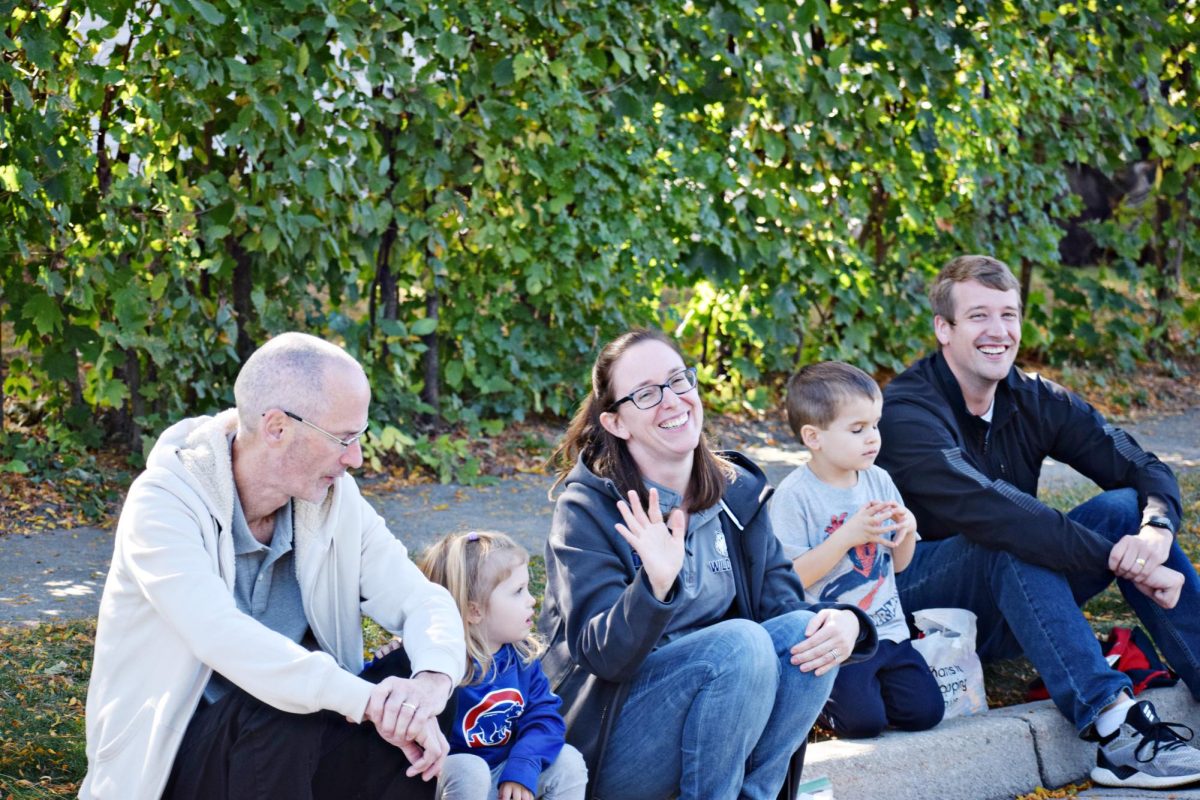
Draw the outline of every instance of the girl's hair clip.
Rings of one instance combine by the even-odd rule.
[[[469,542],[473,542],[478,541],[480,537],[477,532],[471,532],[466,535],[466,540]]]

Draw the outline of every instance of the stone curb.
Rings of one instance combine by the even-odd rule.
[[[835,800],[1008,800],[1041,787],[1054,788],[1086,779],[1095,759],[1095,745],[1082,741],[1049,700],[990,711],[982,715],[948,720],[931,730],[917,733],[890,732],[871,740],[831,740],[810,745],[805,763],[805,777],[827,776],[831,779]],[[1150,690],[1140,697],[1151,700],[1163,720],[1183,723],[1200,731],[1200,706],[1181,683],[1171,688]],[[1200,788],[1149,793],[1127,790],[1093,789],[1079,796],[1089,798],[1200,798]]]

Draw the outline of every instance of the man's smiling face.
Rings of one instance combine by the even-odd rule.
[[[986,390],[1004,379],[1015,361],[1021,334],[1021,306],[1019,292],[1015,289],[1004,291],[990,288],[974,280],[956,283],[951,290],[954,312],[953,321],[935,315],[935,332],[947,363],[961,385],[968,391]]]

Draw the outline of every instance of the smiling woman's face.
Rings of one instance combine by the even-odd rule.
[[[670,389],[664,389],[662,402],[650,409],[639,409],[631,402],[624,402],[616,410],[602,415],[602,421],[611,433],[625,441],[632,457],[643,472],[652,472],[655,464],[690,462],[702,434],[703,411],[698,388],[693,388],[680,396]],[[612,396],[618,400],[643,387],[665,384],[686,366],[678,353],[666,343],[651,339],[639,343],[626,350],[613,365],[611,372]]]

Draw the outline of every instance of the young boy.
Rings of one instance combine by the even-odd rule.
[[[838,735],[847,738],[874,737],[889,725],[904,730],[925,730],[942,720],[944,706],[940,690],[921,655],[912,648],[894,577],[911,562],[917,537],[915,521],[887,473],[874,465],[881,443],[878,427],[882,406],[882,394],[870,375],[841,362],[824,362],[803,367],[788,383],[787,414],[796,437],[811,451],[811,461],[785,477],[774,495],[769,511],[773,527],[811,599],[856,604],[872,618],[879,635],[879,651],[868,661],[841,666],[822,720]]]

